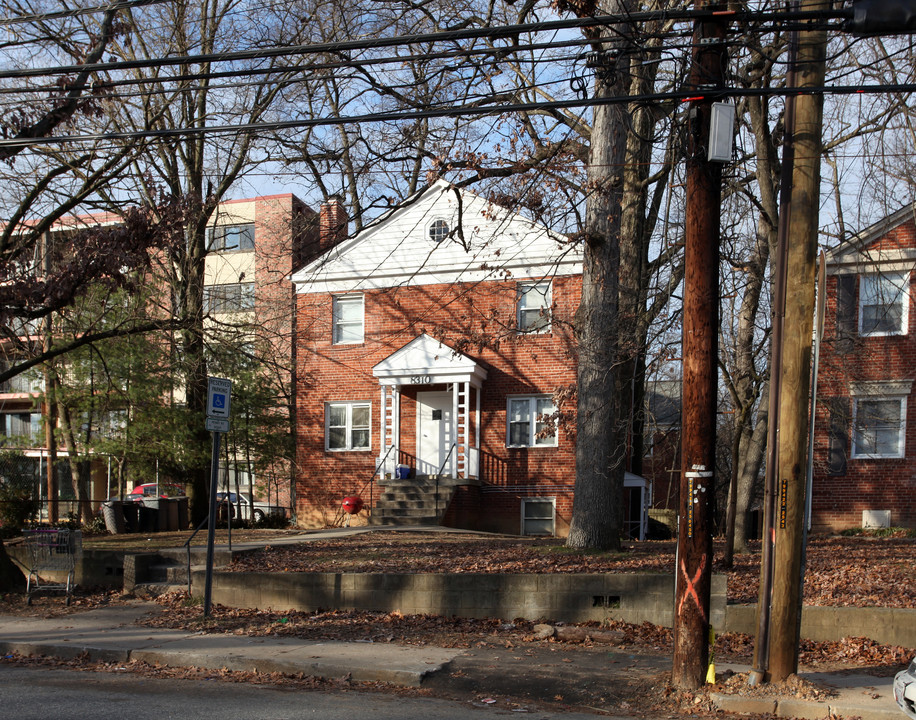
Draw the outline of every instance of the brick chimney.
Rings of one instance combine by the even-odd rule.
[[[348,231],[348,219],[345,207],[341,198],[334,194],[328,200],[320,206],[319,215],[319,240],[320,252],[323,253],[346,239]]]

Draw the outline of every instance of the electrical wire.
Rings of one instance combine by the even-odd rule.
[[[131,69],[231,62],[254,59],[259,60],[284,56],[334,53],[467,39],[512,39],[517,35],[553,29],[574,29],[592,27],[608,27],[625,22],[634,23],[665,19],[699,20],[725,17],[738,21],[762,18],[760,13],[715,12],[704,10],[634,13],[627,16],[604,16],[461,30],[309,44],[286,47],[274,47],[249,50],[98,63],[9,70],[0,71],[0,79],[11,79],[71,74],[75,72],[108,72]],[[792,12],[768,14],[772,20],[784,27],[787,19],[820,21],[850,17],[850,10]]]
[[[472,105],[449,106],[433,109],[380,112],[329,118],[304,118],[296,120],[260,122],[213,126],[155,129],[17,139],[0,139],[0,148],[23,148],[33,146],[148,138],[192,137],[213,134],[235,134],[251,132],[396,121],[412,119],[480,116],[496,113],[529,112],[626,103],[645,104],[657,104],[723,100],[738,97],[769,97],[818,94],[825,95],[859,95],[892,92],[916,93],[916,83],[895,85],[849,86],[791,88],[730,88],[674,91],[670,92],[590,98],[476,106]]]

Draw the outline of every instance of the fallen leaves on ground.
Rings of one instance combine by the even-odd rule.
[[[577,646],[591,647],[595,645],[588,637],[588,630],[603,631],[612,630],[621,635],[616,647],[650,654],[669,654],[674,650],[672,629],[646,623],[634,624],[617,621],[570,623],[565,625],[584,629],[585,638],[568,642],[556,637],[538,639],[534,622],[523,619],[465,618],[434,615],[341,610],[311,612],[262,610],[214,606],[209,617],[203,617],[200,606],[190,603],[183,592],[160,596],[158,602],[166,611],[146,617],[144,624],[153,627],[179,629],[190,631],[252,636],[294,637],[305,640],[384,643],[455,648],[504,647],[519,651],[546,643],[569,648]],[[864,638],[846,638],[835,642],[801,641],[800,662],[807,666],[894,667],[907,663],[914,653],[913,649],[883,644]],[[722,633],[716,637],[715,658],[722,662],[750,662],[753,650],[753,637],[735,633]]]

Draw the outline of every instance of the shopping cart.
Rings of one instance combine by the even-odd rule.
[[[36,528],[22,531],[28,551],[29,573],[27,579],[27,605],[31,605],[33,595],[40,592],[62,591],[66,593],[66,603],[69,607],[72,598],[75,562],[82,552],[81,531],[58,528]],[[64,573],[66,573],[66,582],[61,582]],[[50,582],[51,576],[59,582]]]

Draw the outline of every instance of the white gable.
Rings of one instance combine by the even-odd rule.
[[[426,334],[422,334],[373,367],[373,375],[378,378],[381,384],[391,385],[457,382],[469,382],[478,387],[487,376],[487,371],[474,360]]]
[[[561,237],[523,217],[492,204],[472,193],[454,188],[445,181],[440,180],[355,236],[337,246],[293,275],[298,293],[339,292],[492,279],[524,279],[581,273],[581,250]],[[438,242],[430,238],[430,228],[438,221],[444,221],[451,235]]]
[[[895,228],[914,218],[916,211],[913,206],[909,205],[875,223],[843,243],[826,253],[828,273],[837,275],[873,272],[905,272],[911,270],[916,262],[916,247],[882,248],[872,247],[875,243]]]

